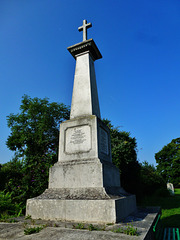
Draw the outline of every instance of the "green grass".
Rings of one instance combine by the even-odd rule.
[[[173,196],[161,197],[153,196],[144,198],[142,204],[140,205],[147,206],[161,206],[162,210],[162,214],[161,218],[162,224],[164,227],[179,227],[180,229],[180,189],[175,189],[175,195]]]
[[[175,196],[169,198],[169,201],[167,205],[164,205],[164,208],[162,210],[162,217],[161,217],[163,225],[173,227],[179,227],[180,229],[180,189],[175,189]]]

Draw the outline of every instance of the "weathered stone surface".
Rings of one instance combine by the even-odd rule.
[[[13,239],[13,240],[22,238],[23,239],[22,237],[24,236],[23,228],[23,224],[21,223],[11,224],[13,223],[0,223],[0,240],[3,239]]]
[[[109,198],[111,199],[91,200],[87,200],[75,199],[71,200],[67,199],[35,199],[37,198],[27,200],[27,205],[26,209],[29,215],[31,215],[35,219],[40,219],[38,218],[49,220],[57,219],[58,220],[86,222],[108,223],[110,222],[115,223],[121,220],[131,213],[135,211],[136,207],[135,195],[131,195],[126,197],[122,197],[117,199]]]
[[[95,231],[81,230],[73,229],[73,225],[77,225],[78,223],[67,222],[57,221],[49,221],[35,220],[35,224],[41,224],[41,225],[45,224],[49,226],[38,233],[30,235],[24,235],[24,228],[23,223],[26,222],[31,225],[31,220],[24,220],[24,218],[18,218],[19,223],[0,223],[0,240],[44,240],[77,240],[117,240],[121,239],[126,240],[152,240],[153,236],[152,227],[161,208],[141,208],[135,213],[127,217],[122,223],[112,225],[96,225],[100,228],[105,228],[106,231]],[[111,232],[112,229],[116,229],[120,227],[126,227],[127,223],[132,224],[138,231],[139,236],[129,236],[124,234],[116,233]],[[87,228],[89,224],[83,224]],[[96,224],[93,223],[94,227]]]
[[[105,188],[52,188],[46,189],[44,193],[37,197],[35,198],[38,199],[68,199],[66,200],[70,199],[91,200],[95,200],[95,199],[99,200],[106,199],[116,199],[120,197],[130,196],[130,194],[126,193],[124,190],[124,189],[117,187],[111,188],[113,187],[107,187]]]
[[[68,50],[75,59],[76,59],[76,55],[77,56],[83,52],[85,52],[89,51],[93,57],[94,61],[95,60],[102,58],[102,56],[93,39],[89,39],[89,40],[84,41],[71,46],[67,48]]]
[[[49,188],[88,188],[113,187],[120,187],[120,178],[118,169],[111,163],[105,162],[101,163],[99,159],[90,159],[88,160],[80,160],[61,163],[59,162],[53,166],[50,170],[49,181]]]
[[[98,118],[94,115],[90,115],[92,116],[81,117],[66,121],[60,124],[60,130],[59,153],[58,161],[60,162],[80,160],[87,160],[91,159],[98,158],[103,161],[113,162],[112,161],[110,136],[108,127]]]
[[[91,115],[95,115],[100,118],[100,112],[98,96],[97,88],[96,83],[96,79],[94,66],[94,62],[90,53],[88,52],[84,52],[77,56],[76,57],[76,66],[74,80],[73,92],[72,99],[71,108],[70,119],[76,118],[78,117]]]
[[[121,239],[125,240],[129,240],[136,239],[138,240],[143,239],[135,236],[134,237],[123,234],[118,234],[110,232],[102,232],[98,231],[90,232],[87,230],[76,230],[64,228],[51,227],[48,227],[44,229],[39,233],[34,234],[30,235],[24,235],[23,230],[19,229],[17,225],[15,225],[15,228],[19,231],[19,235],[13,234],[13,237],[7,234],[2,234],[4,235],[0,236],[0,240],[50,240],[98,240],[117,240]]]
[[[83,25],[78,28],[79,31],[83,31],[83,41],[86,41],[87,39],[87,29],[93,26],[92,25],[91,23],[87,23],[87,20],[83,20]]]

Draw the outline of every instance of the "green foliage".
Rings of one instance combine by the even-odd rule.
[[[29,215],[25,217],[25,220],[30,220],[29,224],[28,222],[24,222],[24,229],[25,227],[24,232],[25,235],[29,235],[31,234],[40,232],[43,228],[47,227],[47,224],[43,225],[37,225],[35,220],[31,218],[31,216]]]
[[[48,99],[32,98],[24,94],[20,108],[20,113],[16,114],[10,114],[7,118],[8,126],[11,131],[11,133],[7,140],[7,145],[10,150],[15,151],[15,156],[10,163],[3,165],[0,171],[0,180],[5,176],[3,186],[7,191],[12,192],[13,195],[20,199],[25,203],[26,199],[39,195],[48,187],[48,177],[49,169],[57,160],[59,133],[59,125],[64,120],[69,119],[69,108],[63,104],[59,104],[54,102],[50,103]]]
[[[8,186],[6,185],[11,184],[10,181],[16,182],[17,186],[19,186],[21,182],[21,180],[23,176],[23,165],[22,161],[17,159],[17,157],[14,158],[14,159],[9,162],[2,165],[0,171],[0,190],[3,190]]]
[[[122,233],[133,236],[138,236],[137,228],[134,228],[132,224],[127,223],[127,227],[123,228],[125,227],[121,227],[113,229],[112,231],[116,233]]]
[[[110,129],[111,141],[112,159],[114,164],[119,168],[121,176],[121,183],[125,190],[132,193],[137,193],[138,189],[137,187],[139,180],[139,176],[140,166],[137,160],[137,146],[136,139],[131,137],[129,132],[121,131],[120,132],[119,128],[113,126],[109,120],[105,119],[104,122],[109,128]]]
[[[8,209],[10,210],[12,206],[11,195],[12,194],[8,193],[0,192],[0,212],[4,212]]]
[[[107,231],[111,231],[117,233],[123,233],[128,235],[137,236],[138,236],[137,228],[134,228],[132,224],[126,223],[128,224],[124,227],[114,228],[111,230],[112,229],[107,230]],[[90,231],[106,231],[106,225],[102,226],[98,226],[98,225],[96,226],[92,224],[90,224],[85,227],[84,224],[80,223],[76,224],[78,225],[73,225],[74,230],[75,229],[79,229],[83,230],[86,229]],[[106,224],[109,225],[113,225],[111,222],[110,224]]]
[[[174,184],[175,188],[176,187],[180,186],[180,138],[175,138],[177,139],[174,139],[168,144],[162,148],[162,150],[155,154],[155,158],[157,163],[157,170],[160,175],[164,178],[166,182],[170,182]]]
[[[170,196],[170,195],[165,197],[163,196],[158,196],[154,194],[150,195],[152,196],[147,196],[142,199],[141,205],[144,206],[161,206],[162,213],[161,220],[163,227],[180,227],[180,189],[175,189],[175,194],[174,196]]]
[[[123,233],[123,228],[121,227],[118,228],[114,229],[113,228],[112,232],[119,233]]]
[[[39,226],[35,227],[28,227],[24,229],[24,234],[26,235],[30,235],[31,234],[40,232],[44,227],[45,226]]]
[[[78,223],[77,225],[73,225],[73,228],[76,229],[85,229],[84,224],[82,223]]]
[[[78,223],[77,225],[73,225],[73,228],[76,229],[85,230],[86,229],[90,231],[105,231],[106,226],[101,227],[93,225],[93,224],[86,225],[86,226],[82,223]]]
[[[1,191],[0,194],[0,218],[1,220],[9,218],[10,216],[12,217],[16,217],[21,215],[23,207],[21,202],[19,203],[15,202],[12,197],[12,193],[8,193],[10,192],[5,193],[5,191]]]
[[[15,219],[17,216],[18,215],[10,215],[6,213],[4,213],[0,215],[0,222],[14,223],[18,221]]]
[[[141,187],[142,195],[151,195],[155,193],[157,196],[163,193],[163,194],[167,196],[169,195],[166,186],[166,184],[163,178],[159,175],[154,166],[145,161],[141,164],[140,176],[141,182]]]
[[[50,104],[47,98],[41,99],[37,98],[33,98],[33,99],[26,95],[24,95],[22,99],[22,103],[20,107],[21,113],[19,114],[10,114],[7,118],[8,126],[11,130],[11,134],[8,138],[7,142],[7,146],[12,150],[17,152],[19,156],[24,157],[32,157],[32,150],[34,153],[33,155],[41,155],[54,152],[57,148],[58,144],[59,124],[65,119],[69,119],[69,109],[63,104],[59,104],[54,102]]]
[[[11,194],[11,199],[12,203],[22,203],[22,208],[25,208],[25,198],[26,190],[25,192],[26,187],[23,184],[24,169],[24,165],[22,160],[17,160],[19,159],[15,156],[11,161],[7,163],[2,165],[2,167],[0,171],[0,179],[4,179],[2,181],[1,190],[5,189],[5,192],[10,192]]]
[[[128,192],[136,194],[137,200],[139,201],[143,195],[149,195],[154,193],[158,194],[164,192],[167,196],[166,184],[163,179],[158,173],[153,165],[151,165],[146,162],[139,164],[137,160],[137,144],[135,138],[130,137],[130,133],[124,131],[120,131],[119,129],[114,127],[109,120],[103,120],[105,124],[109,127],[111,136],[112,159],[114,164],[119,168],[120,172],[121,179],[121,183],[124,189]]]
[[[88,227],[88,230],[91,231],[95,231],[102,230],[100,229],[96,226],[95,226],[92,224],[91,223]]]
[[[125,230],[124,228],[124,233],[128,235],[134,236],[138,236],[137,228],[134,228],[132,224],[127,224],[127,228]]]

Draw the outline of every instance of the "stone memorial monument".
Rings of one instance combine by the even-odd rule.
[[[59,150],[58,162],[54,166],[50,168],[49,177],[49,187],[43,194],[35,198],[27,200],[26,214],[31,215],[33,219],[55,219],[60,220],[81,222],[114,223],[119,221],[136,210],[136,203],[135,196],[129,194],[124,191],[120,184],[120,179],[119,170],[112,164],[110,134],[108,128],[101,120],[94,64],[95,60],[103,58],[93,39],[87,39],[87,28],[91,27],[91,24],[84,20],[83,26],[78,28],[79,31],[83,31],[83,41],[67,48],[76,61],[76,65],[70,117],[70,120],[61,123],[60,127]]]
[[[174,187],[172,183],[167,183],[167,188],[170,193],[170,195],[174,196],[172,195],[176,194],[174,192]]]

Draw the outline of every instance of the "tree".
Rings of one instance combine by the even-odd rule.
[[[150,195],[155,194],[153,193],[164,195],[162,196],[168,195],[168,190],[167,192],[166,184],[164,180],[158,173],[154,165],[150,164],[146,161],[142,162],[144,163],[141,163],[140,177],[141,181],[140,185],[141,191],[141,197],[145,195]]]
[[[112,157],[113,163],[120,169],[121,184],[125,189],[127,191],[133,193],[137,193],[138,190],[137,187],[139,181],[139,177],[140,165],[137,160],[137,146],[136,139],[131,137],[129,132],[121,131],[120,131],[118,127],[114,127],[109,120],[105,119],[104,118],[104,123],[109,127],[110,131],[111,139],[111,143]]]
[[[174,184],[177,188],[178,187],[180,186],[180,138],[175,138],[177,139],[174,139],[168,144],[162,148],[159,152],[155,154],[155,158],[158,165],[157,166],[157,170],[161,176],[165,179],[166,182],[170,182]]]
[[[22,103],[20,106],[20,114],[10,114],[7,118],[8,126],[11,130],[11,133],[7,140],[6,144],[10,150],[15,151],[15,159],[21,160],[23,166],[23,170],[22,186],[25,193],[25,198],[35,196],[43,192],[46,187],[47,189],[49,167],[53,165],[57,160],[58,147],[59,131],[59,127],[60,123],[64,120],[69,119],[69,108],[63,104],[59,104],[54,102],[50,103],[48,98],[41,99],[39,98],[31,98],[25,94],[22,98]]]
[[[2,167],[0,170],[0,199],[1,197],[0,201],[2,200],[3,196],[9,196],[8,197],[8,201],[16,206],[16,207],[19,206],[18,208],[18,210],[20,206],[23,208],[25,208],[25,197],[26,193],[25,188],[22,184],[24,175],[24,168],[23,163],[20,159],[19,161],[18,158],[14,157],[12,160],[2,165]],[[7,201],[7,210],[9,207],[9,205]],[[4,189],[6,193],[5,195],[4,194]]]
[[[19,186],[23,176],[23,165],[21,161],[16,158],[13,158],[12,160],[2,165],[0,171],[0,191],[4,190],[9,184],[10,186],[10,182],[16,182],[17,186]],[[12,187],[11,190],[10,188],[11,192],[12,192]]]

